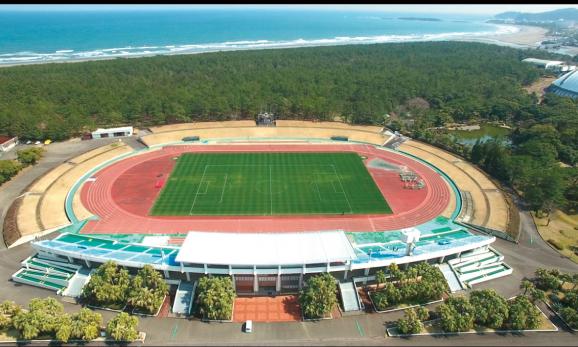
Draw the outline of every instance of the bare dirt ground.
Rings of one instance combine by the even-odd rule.
[[[543,98],[542,97],[545,93],[544,89],[551,85],[557,78],[558,77],[553,77],[547,76],[549,77],[542,77],[537,80],[537,81],[530,85],[523,88],[530,94],[535,93],[539,98]]]

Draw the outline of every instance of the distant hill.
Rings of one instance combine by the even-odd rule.
[[[534,13],[512,12],[514,11],[504,12],[493,16],[498,19],[509,19],[517,21],[556,21],[560,20],[571,21],[578,21],[578,8],[567,8],[538,13]]]

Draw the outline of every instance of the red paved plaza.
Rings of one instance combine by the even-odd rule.
[[[247,320],[252,320],[256,322],[272,322],[301,321],[301,314],[297,296],[295,295],[288,295],[286,296],[264,297],[238,297],[235,299],[233,319],[236,322],[243,322]]]

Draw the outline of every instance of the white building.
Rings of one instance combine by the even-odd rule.
[[[118,137],[132,136],[133,134],[133,127],[129,126],[128,127],[108,128],[100,128],[96,130],[91,133],[93,139],[103,138]]]
[[[561,61],[544,60],[540,59],[531,58],[527,58],[521,61],[528,63],[547,70],[558,72],[566,72],[575,70],[577,66],[568,65]]]

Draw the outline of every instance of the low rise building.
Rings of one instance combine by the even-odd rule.
[[[6,136],[4,135],[0,135],[0,152],[6,152],[14,148],[18,142],[18,138],[16,137]]]
[[[556,61],[539,59],[531,58],[527,58],[521,61],[531,64],[549,71],[558,72],[566,72],[575,70],[577,66],[568,65],[561,61]]]
[[[91,133],[93,139],[104,138],[119,137],[132,136],[133,134],[133,127],[129,126],[128,127],[108,128],[100,128],[96,130]]]

